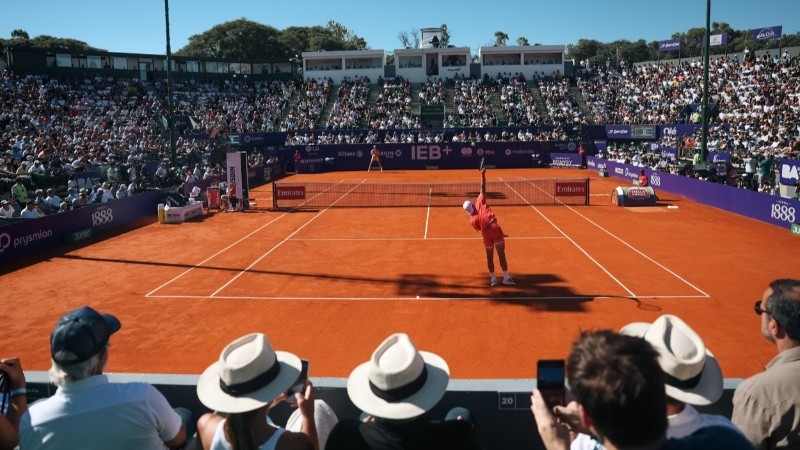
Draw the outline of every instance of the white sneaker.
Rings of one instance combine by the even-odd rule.
[[[510,277],[505,279],[504,278],[503,283],[505,285],[515,285],[517,284],[513,278]]]
[[[498,281],[496,279],[492,278],[491,280],[490,278],[490,286],[493,287],[497,286],[498,285]]]

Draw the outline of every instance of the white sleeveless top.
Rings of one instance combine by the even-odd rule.
[[[212,450],[231,450],[232,448],[225,438],[224,431],[224,426],[225,420],[221,420],[219,423],[212,440],[211,447]],[[286,430],[282,428],[278,428],[274,434],[263,444],[259,446],[259,450],[275,450],[279,439]]]

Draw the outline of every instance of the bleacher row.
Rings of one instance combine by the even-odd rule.
[[[442,104],[446,108],[442,128],[512,126],[579,126],[592,123],[631,124],[698,123],[701,117],[698,108],[702,84],[702,63],[692,59],[677,64],[657,64],[583,67],[574,79],[525,79],[520,74],[480,79],[433,79],[419,86],[398,78],[371,80],[364,78],[347,80],[337,87],[330,81],[248,81],[241,78],[216,82],[190,80],[175,82],[175,126],[181,134],[200,133],[288,132],[286,145],[318,143],[376,143],[375,131],[400,130],[386,134],[385,142],[432,142],[451,139],[438,132],[429,138],[419,114],[420,104]],[[64,175],[88,168],[118,164],[121,171],[135,174],[141,161],[161,161],[170,156],[166,138],[166,82],[102,76],[71,78],[31,74],[16,74],[6,70],[0,77],[0,179],[0,197],[7,198],[16,175],[44,176],[62,181]],[[735,151],[734,164],[741,163],[748,154],[770,152],[797,158],[800,121],[800,57],[772,56],[768,52],[758,57],[751,54],[715,59],[710,62],[711,124],[726,126],[712,142],[714,151]],[[213,144],[200,144],[183,139],[178,141],[178,165],[167,169],[183,178],[186,170],[207,165]],[[523,140],[527,133],[473,134],[464,140]],[[138,180],[109,180],[114,194],[124,184],[143,182],[141,175]],[[535,134],[534,139],[549,139],[562,134],[557,130],[550,134]],[[31,182],[31,188],[50,188]],[[55,186],[66,196],[64,185]]]

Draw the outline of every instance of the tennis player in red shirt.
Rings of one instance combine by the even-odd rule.
[[[482,233],[484,246],[486,250],[487,262],[490,278],[490,285],[495,287],[498,283],[494,271],[494,249],[497,249],[500,265],[503,272],[503,284],[510,285],[515,285],[516,283],[509,273],[505,252],[504,234],[502,228],[498,225],[496,217],[490,207],[486,204],[485,197],[486,180],[484,167],[481,171],[481,190],[474,204],[468,200],[464,202],[463,207],[470,217],[470,223],[475,230]]]

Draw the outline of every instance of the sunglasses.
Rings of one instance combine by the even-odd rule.
[[[771,314],[768,310],[761,307],[762,301],[763,300],[756,300],[754,306],[754,310],[756,314],[760,316],[761,315],[765,313],[771,316]]]

